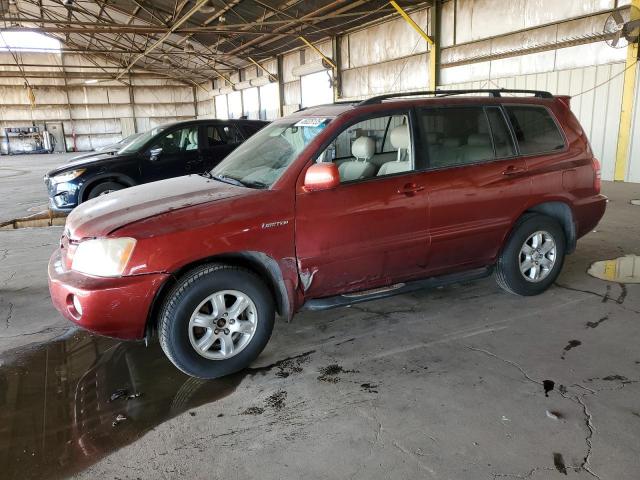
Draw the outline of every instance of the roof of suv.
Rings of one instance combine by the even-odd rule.
[[[468,90],[443,90],[401,93],[381,95],[360,101],[349,101],[303,108],[291,114],[290,117],[299,117],[318,116],[335,117],[345,112],[360,107],[378,105],[384,103],[385,105],[394,104],[402,105],[420,103],[453,103],[457,104],[466,103],[486,103],[487,99],[492,103],[501,103],[505,100],[510,101],[515,100],[529,102],[535,102],[546,99],[552,99],[555,97],[550,93],[545,91],[531,90],[495,89],[484,89],[480,90],[470,89]],[[528,96],[502,96],[503,93],[524,95]],[[470,96],[471,94],[488,94],[488,96]]]

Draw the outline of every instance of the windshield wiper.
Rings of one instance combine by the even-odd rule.
[[[208,174],[212,176],[211,177],[211,178],[222,182],[238,186],[246,187],[247,185],[241,181],[235,178],[224,175],[214,175]]]

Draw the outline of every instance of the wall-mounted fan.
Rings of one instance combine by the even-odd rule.
[[[624,48],[630,43],[639,43],[640,35],[640,12],[634,11],[634,15],[632,16],[629,9],[613,11],[605,21],[603,33],[606,35],[605,42],[614,48]],[[629,20],[633,17],[637,20]]]

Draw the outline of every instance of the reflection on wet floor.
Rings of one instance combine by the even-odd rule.
[[[589,274],[599,279],[621,283],[640,283],[640,256],[634,255],[628,255],[612,260],[606,260],[593,263],[588,270]]]
[[[60,478],[81,470],[96,462],[106,455],[134,441],[155,426],[191,408],[218,400],[232,393],[249,371],[209,382],[185,376],[169,363],[156,343],[146,348],[142,343],[120,342],[76,331],[70,337],[32,348],[13,351],[0,357],[0,474],[3,479]]]

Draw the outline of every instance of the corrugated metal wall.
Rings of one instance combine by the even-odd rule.
[[[536,89],[549,91],[558,94],[572,96],[571,109],[578,118],[589,137],[594,153],[602,161],[602,175],[604,180],[613,180],[621,105],[624,63],[611,64],[526,75],[521,75],[487,80],[449,84],[444,88],[489,88]],[[636,147],[640,150],[640,141]]]

